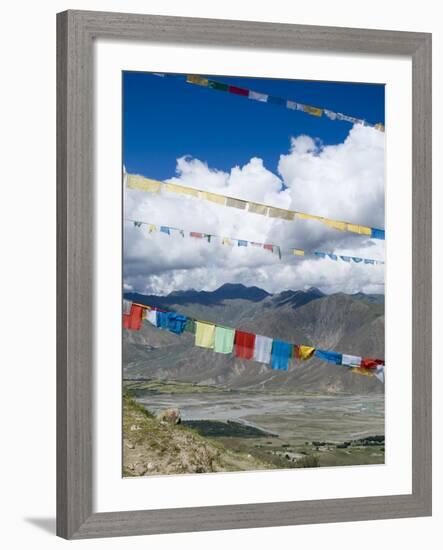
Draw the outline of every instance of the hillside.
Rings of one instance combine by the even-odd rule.
[[[305,291],[286,291],[276,295],[270,295],[256,287],[248,288],[241,285],[225,285],[212,293],[191,291],[171,294],[165,297],[130,295],[126,297],[139,302],[175,310],[194,317],[285,340],[365,356],[384,357],[384,299],[382,295],[348,295],[341,293],[326,296],[317,289],[309,289]],[[124,364],[124,377],[129,378],[152,378],[180,380],[237,389],[265,389],[275,391],[297,391],[339,393],[343,392],[360,393],[383,392],[383,385],[376,380],[352,374],[342,367],[327,364],[314,358],[305,363],[293,365],[288,373],[277,372],[264,365],[242,360],[194,347],[192,335],[186,333],[180,336],[159,330],[145,322],[141,331],[124,331],[123,338]]]
[[[270,469],[274,466],[244,453],[232,452],[221,445],[202,437],[193,429],[183,426],[162,423],[126,394],[123,400],[123,476],[136,476],[166,474],[201,473],[228,471]]]

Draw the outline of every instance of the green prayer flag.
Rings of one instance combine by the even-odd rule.
[[[215,338],[214,351],[220,353],[229,354],[227,353],[232,353],[234,341],[235,331],[234,329],[216,326],[215,333]]]
[[[195,334],[196,330],[195,320],[190,318],[187,318],[185,326],[184,331],[193,334]]]
[[[228,85],[223,83],[210,80],[208,82],[208,86],[209,88],[221,91],[227,91],[228,89]]]

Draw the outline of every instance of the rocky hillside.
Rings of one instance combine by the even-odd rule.
[[[174,293],[166,297],[131,295],[126,296],[136,301],[181,312],[203,320],[212,321],[275,338],[363,356],[384,357],[384,299],[382,295],[346,294],[323,295],[317,288],[304,291],[286,291],[276,295],[271,295],[255,287],[247,288],[242,285],[225,285],[212,293],[195,291]],[[126,378],[153,378],[181,380],[238,389],[258,389],[339,393],[343,392],[358,393],[383,392],[383,385],[376,380],[352,374],[342,367],[327,364],[314,358],[307,362],[293,365],[288,372],[274,371],[268,367],[251,361],[244,361],[193,346],[193,336],[186,333],[180,336],[159,330],[145,323],[141,331],[124,331],[123,339],[124,373]]]
[[[132,476],[167,474],[202,473],[225,471],[253,470],[273,468],[273,466],[249,455],[230,451],[223,447],[202,437],[195,431],[187,427],[160,421],[126,394],[123,400],[123,475],[127,477]]]

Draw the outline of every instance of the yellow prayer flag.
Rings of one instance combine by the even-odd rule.
[[[203,86],[208,86],[208,79],[202,77],[197,75],[187,75],[187,80],[185,80],[189,83],[195,84]]]
[[[205,191],[201,191],[200,196],[203,199],[213,202],[217,204],[225,205],[226,201],[226,197],[222,195],[217,194]]]
[[[306,360],[312,357],[315,351],[315,348],[310,346],[300,345],[298,349],[298,354],[300,359],[305,360]]]
[[[240,209],[245,209],[247,202],[245,201],[229,197],[227,197],[226,200],[226,206],[233,207]]]
[[[304,213],[300,212],[295,212],[295,216],[301,219],[308,219],[312,220],[323,221],[324,219],[323,217],[309,214]]]
[[[232,240],[227,237],[222,237],[222,241],[221,241],[223,245],[226,245],[231,246],[232,244]]]
[[[147,192],[155,193],[160,191],[162,184],[160,181],[154,180],[137,175],[127,174],[127,188],[134,189]]]
[[[199,196],[199,190],[180,185],[173,183],[167,183],[165,184],[164,184],[167,191],[190,196],[197,197]]]
[[[304,250],[298,249],[292,249],[292,253],[295,255],[300,256],[304,256],[305,254]]]
[[[385,126],[381,123],[378,123],[374,125],[374,128],[382,132],[386,131],[385,130]]]
[[[268,207],[264,205],[258,203],[252,202],[248,202],[248,211],[254,213],[264,215],[266,216],[268,213]]]
[[[321,221],[323,221],[323,223],[333,228],[341,231],[345,231],[346,229],[346,222],[342,222],[325,218]]]
[[[307,105],[304,105],[304,109],[303,110],[308,113],[315,116],[322,116],[323,112],[323,109]]]
[[[356,368],[351,368],[351,371],[355,373],[363,376],[372,377],[374,376],[374,372],[372,372],[372,369],[368,369],[360,367],[354,367]]]
[[[153,224],[148,224],[148,227],[147,228],[149,233],[152,233],[157,231],[157,226]]]
[[[294,212],[278,208],[270,207],[269,210],[269,217],[285,219],[285,220],[292,221],[294,218]]]
[[[195,344],[196,346],[213,349],[215,341],[215,325],[199,322],[201,321],[196,321]]]
[[[356,224],[347,223],[347,229],[348,231],[360,234],[371,236],[372,230],[371,232],[371,228],[364,226],[363,226]]]

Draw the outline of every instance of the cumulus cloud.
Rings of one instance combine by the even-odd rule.
[[[184,156],[177,160],[176,174],[167,181],[280,207],[376,227],[384,227],[384,135],[370,127],[354,126],[345,141],[337,145],[323,146],[320,141],[304,135],[291,138],[289,150],[280,156],[277,175],[266,168],[262,159],[253,157],[245,166],[235,166],[228,173],[209,166],[202,160]],[[384,266],[359,265],[312,258],[301,259],[285,254],[280,262],[277,256],[261,249],[223,246],[216,240],[210,243],[178,235],[148,234],[146,227],[137,228],[125,221],[124,244],[124,287],[138,292],[162,294],[191,288],[213,290],[227,281],[259,286],[271,292],[316,286],[326,292],[384,292]],[[297,219],[293,222],[269,218],[173,193],[153,195],[125,189],[125,218],[201,232],[281,245],[284,250],[295,246],[309,251],[318,250],[384,260],[384,242],[334,230],[318,222]]]

